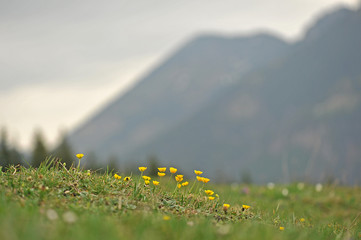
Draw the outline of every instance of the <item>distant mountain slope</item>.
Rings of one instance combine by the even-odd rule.
[[[169,58],[152,72],[141,80],[133,89],[117,99],[70,135],[70,141],[77,151],[88,152],[94,152],[105,159],[110,155],[116,155],[121,156],[125,153],[133,150],[183,121],[192,115],[216,96],[224,89],[235,83],[244,74],[256,68],[267,64],[281,55],[288,49],[288,44],[277,38],[264,34],[235,38],[227,38],[215,36],[203,36],[195,39],[187,44]]]
[[[230,180],[238,179],[242,173],[249,172],[256,182],[275,181],[289,181],[298,179],[314,181],[318,181],[336,178],[346,183],[361,183],[360,171],[361,167],[361,12],[341,9],[320,18],[307,33],[304,39],[293,46],[286,55],[277,62],[258,69],[242,77],[237,83],[215,99],[185,122],[183,122],[161,136],[133,152],[127,157],[143,158],[150,153],[155,154],[165,162],[176,162],[181,168],[190,172],[193,168],[205,170],[214,175]]]

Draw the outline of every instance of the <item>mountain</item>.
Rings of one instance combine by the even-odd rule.
[[[74,148],[82,152],[95,152],[98,156],[102,156],[103,160],[112,155],[120,156],[135,149],[170,129],[191,116],[219,94],[222,90],[227,88],[242,76],[253,69],[265,65],[278,57],[288,49],[288,44],[278,38],[265,34],[234,38],[229,38],[217,36],[203,36],[196,38],[181,48],[140,81],[133,89],[117,99],[70,135],[69,139]]]
[[[188,173],[193,169],[202,169],[219,178],[227,180],[237,180],[241,177],[251,176],[255,182],[304,180],[313,181],[321,181],[337,179],[348,184],[361,183],[360,171],[361,165],[361,12],[347,9],[341,9],[323,16],[305,33],[305,38],[293,45],[280,59],[240,77],[238,82],[190,118],[159,137],[139,148],[127,157],[142,158],[151,153],[155,154],[166,163],[175,162]]]
[[[291,45],[273,36],[265,34],[235,38],[208,36],[199,37],[187,44],[165,61],[130,91],[116,100],[71,135],[70,139],[76,149],[84,152],[93,151],[102,156],[113,154],[118,155],[124,161],[132,159],[142,159],[152,154],[156,155],[162,163],[176,165],[189,174],[194,169],[203,170],[218,180],[237,180],[251,176],[254,182],[306,180],[311,181],[339,180],[349,184],[361,183],[360,170],[361,166],[361,12],[343,8],[328,13],[319,18],[306,33],[303,39]]]

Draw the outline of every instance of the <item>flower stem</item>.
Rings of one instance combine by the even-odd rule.
[[[77,168],[79,171],[80,166],[80,162],[81,160],[80,158],[78,164]]]
[[[192,191],[196,183],[196,180],[195,180],[192,185],[192,186],[189,191],[188,193],[189,195]],[[197,181],[198,181],[198,180],[197,179]]]

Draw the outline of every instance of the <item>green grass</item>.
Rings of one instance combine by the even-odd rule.
[[[189,193],[194,181],[189,179],[190,185],[177,189],[174,177],[169,178],[170,174],[162,178],[154,177],[161,182],[157,187],[151,184],[145,187],[143,179],[134,176],[127,182],[115,179],[112,174],[97,174],[93,172],[82,171],[76,168],[66,169],[58,162],[51,167],[49,162],[38,169],[18,167],[10,167],[4,172],[0,172],[0,240],[31,239],[188,239],[342,239],[361,239],[361,192],[359,187],[325,186],[318,192],[313,185],[305,185],[302,190],[297,184],[277,185],[271,190],[267,186],[245,185],[223,185],[211,184],[212,180],[206,184],[195,182],[192,193]],[[205,189],[211,189],[220,196],[214,200],[209,200],[204,192]],[[225,213],[223,203],[227,203],[232,206]],[[242,204],[251,205],[250,209],[242,211]],[[287,197],[282,194],[283,188],[288,190]],[[279,230],[282,225],[284,231]]]

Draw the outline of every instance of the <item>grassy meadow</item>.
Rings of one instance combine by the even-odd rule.
[[[146,166],[139,166],[139,172],[131,174],[112,173],[98,174],[97,172],[87,171],[75,166],[68,169],[61,163],[53,159],[45,162],[38,169],[12,166],[0,172],[0,240],[35,239],[161,239],[325,239],[361,239],[361,188],[356,187],[329,185],[325,186],[296,183],[287,185],[269,184],[264,186],[235,184],[229,185],[214,184],[214,180],[205,173],[196,172],[188,180],[173,168],[160,169],[159,176],[148,177]]]

